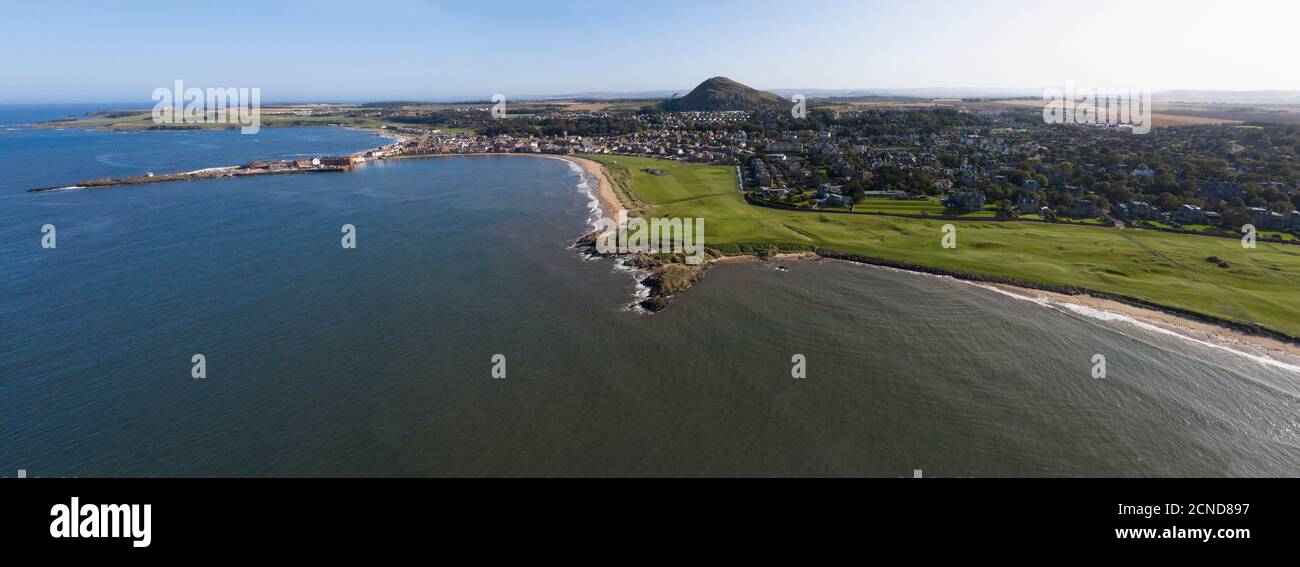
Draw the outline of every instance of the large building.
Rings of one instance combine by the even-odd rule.
[[[984,207],[986,200],[985,195],[979,191],[959,191],[951,194],[944,204],[949,207],[956,208],[964,212],[971,212],[980,210]]]

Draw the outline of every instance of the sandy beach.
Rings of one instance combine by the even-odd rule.
[[[461,157],[508,156],[559,159],[566,160],[580,167],[596,181],[595,195],[605,217],[616,218],[619,211],[628,211],[617,195],[602,166],[593,160],[567,155],[516,153],[453,153],[451,154],[428,154],[391,156],[383,159],[409,159],[432,158]]]
[[[1137,327],[1148,327],[1146,331],[1170,333],[1200,343],[1271,361],[1276,365],[1288,367],[1300,373],[1300,344],[1248,333],[1221,325],[1189,318],[1156,309],[1141,307],[1114,300],[1085,295],[1068,295],[1006,284],[971,281],[953,278],[957,281],[1007,295],[1059,311],[1066,316],[1125,321]],[[812,252],[802,253],[785,253],[772,256],[766,261],[820,261],[822,257]],[[751,254],[718,258],[712,262],[723,264],[754,262],[763,260]],[[871,266],[880,269],[909,271],[885,266]]]
[[[561,158],[576,164],[597,181],[595,194],[604,215],[612,219],[617,219],[620,211],[626,213],[627,209],[618,198],[612,184],[607,177],[602,166],[593,160],[570,156],[551,156]]]
[[[1300,345],[1272,338],[1250,334],[1226,327],[1183,317],[1174,314],[1127,304],[1122,302],[1085,295],[1067,295],[1000,284],[978,284],[983,286],[993,288],[1022,297],[1044,299],[1049,306],[1081,306],[1117,315],[1192,339],[1271,359],[1286,364],[1300,366]]]

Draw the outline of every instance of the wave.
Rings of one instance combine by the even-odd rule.
[[[1275,358],[1254,353],[1221,343],[1202,339],[1157,325],[1132,316],[1085,305],[1057,300],[1042,295],[1034,296],[1018,294],[998,287],[976,282],[962,282],[1018,300],[1027,301],[1055,310],[1069,313],[1086,318],[1106,322],[1117,322],[1131,325],[1148,332],[1223,351],[1276,368],[1300,374],[1300,365],[1289,363]]]
[[[569,166],[571,171],[578,175],[580,181],[574,186],[588,198],[588,217],[587,222],[589,232],[599,229],[598,221],[606,216],[600,201],[596,194],[595,184],[587,171],[575,162],[564,158],[549,156],[540,156],[563,161]],[[632,303],[626,306],[626,310],[646,314],[650,313],[639,305],[650,296],[650,288],[641,282],[650,274],[647,270],[624,265],[621,257],[614,256],[612,264],[614,272],[629,274],[633,280]],[[583,252],[583,259],[590,261],[610,259],[612,257]]]
[[[1015,293],[1001,287],[979,282],[960,279],[947,275],[918,272],[891,267],[853,263],[867,267],[905,273],[912,275],[949,280],[991,291],[1014,299],[1031,302],[1056,311],[1098,321],[1128,324],[1148,332],[1223,351],[1278,369],[1300,374],[1300,365],[1264,355],[1233,347],[1229,344],[1205,340],[1136,318],[1125,314],[1067,301],[1059,301],[1043,295],[1028,295]],[[1242,344],[1229,338],[1223,340]],[[1035,290],[1024,289],[1028,294]]]
[[[580,180],[576,187],[588,198],[587,208],[588,210],[588,226],[591,232],[599,228],[598,221],[606,215],[596,194],[595,184],[588,173],[580,165],[568,160],[563,160],[569,165],[570,169],[578,175]]]

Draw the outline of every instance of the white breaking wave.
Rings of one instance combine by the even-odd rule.
[[[1127,315],[1069,302],[1057,301],[1043,295],[1033,296],[1019,294],[988,284],[955,278],[951,276],[912,271],[889,267],[849,262],[858,265],[934,278],[946,279],[988,290],[1015,299],[1031,302],[1050,309],[1067,312],[1083,317],[1100,321],[1125,323],[1153,333],[1176,338],[1196,344],[1228,352],[1268,366],[1300,374],[1300,365],[1238,349],[1224,344],[1204,340],[1171,330]]]
[[[576,188],[588,198],[587,209],[588,207],[588,224],[590,232],[596,230],[598,227],[597,221],[605,215],[595,190],[591,183],[586,171],[578,164],[566,159],[555,157],[553,159],[558,159],[566,163],[572,171],[578,175],[579,181]]]
[[[1131,316],[1084,305],[1057,300],[1044,296],[1030,296],[1018,294],[998,287],[976,282],[963,282],[1016,299],[1031,302],[1048,308],[1067,311],[1076,315],[1100,321],[1125,323],[1153,333],[1176,338],[1203,346],[1224,351],[1276,368],[1300,374],[1300,365],[1288,363],[1274,358],[1236,349],[1224,344],[1200,339],[1153,324]]]
[[[606,215],[597,196],[586,170],[576,163],[565,158],[551,157],[563,161],[579,176],[580,180],[575,187],[588,198],[588,221],[589,231],[593,231],[599,228],[597,221]],[[642,283],[643,279],[648,276],[648,272],[639,268],[631,267],[624,265],[619,257],[614,257],[612,263],[614,272],[628,273],[632,278],[634,283],[632,296],[634,301],[627,309],[642,313],[649,313],[640,307],[640,303],[650,297],[650,288]],[[609,257],[585,253],[584,258],[588,260],[603,260]]]
[[[220,167],[213,167],[196,170],[184,173],[188,175],[200,174],[209,172],[233,169],[233,166],[224,166]]]

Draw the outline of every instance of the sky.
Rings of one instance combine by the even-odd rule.
[[[1009,0],[783,1],[752,0],[562,1],[313,0],[204,2],[135,0],[65,1],[0,0],[0,103],[150,102],[153,90],[183,79],[187,86],[261,88],[263,102],[318,101],[487,99],[497,92],[513,98],[586,92],[686,91],[708,77],[721,75],[764,89],[886,89],[942,87],[1040,89],[1074,84],[1102,88],[1239,90],[1300,89],[1294,26],[1300,17],[1300,2],[1293,0],[1149,0],[1066,2]]]

